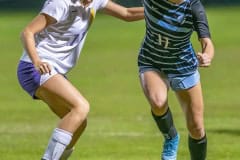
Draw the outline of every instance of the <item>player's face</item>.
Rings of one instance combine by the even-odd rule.
[[[94,0],[80,0],[81,4],[86,7]]]

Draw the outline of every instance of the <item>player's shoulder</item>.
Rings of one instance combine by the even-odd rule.
[[[57,0],[61,3],[63,4],[61,5],[65,5],[68,6],[75,2],[76,1],[78,0]]]
[[[66,6],[70,4],[71,0],[46,0],[44,5],[48,5],[51,4],[55,6]]]

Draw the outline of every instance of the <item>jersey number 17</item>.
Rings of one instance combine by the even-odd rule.
[[[160,34],[158,34],[158,41],[161,46],[163,46],[166,50],[168,48],[169,44],[169,38],[167,37],[165,37]]]

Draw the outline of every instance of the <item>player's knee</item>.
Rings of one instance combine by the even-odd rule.
[[[167,107],[168,107],[167,102],[167,98],[162,97],[158,96],[153,96],[149,99],[151,100],[151,104],[153,112],[157,114],[160,114],[165,112]]]
[[[195,127],[191,127],[190,130],[189,128],[190,136],[195,139],[200,139],[205,136],[205,131],[203,127],[197,126],[193,126]]]
[[[86,100],[80,100],[76,103],[75,103],[74,107],[72,109],[77,115],[83,119],[87,119],[86,118],[88,114],[90,109],[90,105],[88,101]]]

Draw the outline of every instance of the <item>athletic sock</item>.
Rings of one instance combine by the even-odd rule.
[[[58,128],[56,128],[53,132],[52,136],[49,141],[48,146],[46,150],[42,159],[47,160],[59,160],[66,147],[71,141],[72,137],[72,133],[69,132]]]
[[[75,148],[70,148],[72,149],[65,149],[65,150],[62,155],[60,159],[61,160],[67,160],[71,155],[74,149]]]
[[[191,157],[191,160],[204,160],[206,159],[207,149],[207,139],[206,134],[204,137],[198,140],[194,139],[189,136],[188,145],[189,143],[189,149]]]
[[[177,136],[177,132],[175,127],[173,121],[172,115],[170,110],[168,107],[168,109],[164,115],[160,116],[155,115],[152,111],[152,115],[159,129],[165,138],[166,139],[171,139]]]

